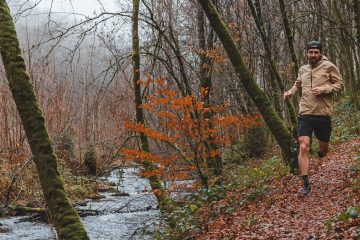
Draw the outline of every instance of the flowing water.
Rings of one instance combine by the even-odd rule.
[[[138,177],[136,168],[126,168],[122,170],[114,170],[107,179],[107,181],[114,183],[120,192],[127,193],[120,196],[110,192],[101,193],[105,198],[98,200],[93,200],[89,201],[83,206],[78,206],[75,208],[99,213],[100,214],[84,217],[80,218],[84,224],[89,236],[93,240],[128,240],[126,239],[143,240],[152,239],[151,234],[154,228],[159,221],[159,211],[157,208],[157,202],[155,196],[149,192],[143,190],[151,188],[147,179]],[[51,226],[44,223],[24,221],[20,221],[25,217],[0,218],[0,240],[43,240],[56,239],[56,235],[55,231]]]

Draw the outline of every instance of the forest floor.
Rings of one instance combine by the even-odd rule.
[[[277,180],[272,180],[265,193],[244,204],[237,204],[243,192],[235,190],[230,194],[232,198],[227,198],[209,205],[200,209],[197,216],[201,223],[201,230],[196,233],[196,239],[203,240],[258,239],[345,239],[360,239],[360,218],[350,218],[348,212],[350,207],[356,207],[359,211],[360,201],[360,137],[332,146],[328,155],[322,159],[312,156],[310,162],[310,180],[312,187],[312,192],[306,196],[301,196],[298,192],[302,185],[302,179],[296,175],[289,175]],[[231,212],[217,210],[225,208],[232,208]],[[221,212],[215,217],[209,217],[215,212]]]

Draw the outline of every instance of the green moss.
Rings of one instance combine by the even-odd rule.
[[[90,147],[86,149],[84,160],[84,164],[86,168],[87,173],[91,175],[96,176],[97,172],[97,157],[96,152],[94,147]]]
[[[214,5],[210,1],[202,0],[198,0],[207,16],[212,27],[219,37],[240,80],[246,91],[254,102],[266,123],[282,150],[286,160],[289,164],[292,156],[291,149],[291,144],[295,141],[283,122],[275,111],[270,101],[254,79],[251,73],[242,58],[240,50],[237,46],[227,27],[220,17]]]
[[[60,239],[88,239],[87,235],[77,213],[72,207],[65,193],[63,181],[57,169],[57,159],[45,126],[45,121],[34,92],[34,88],[25,67],[25,62],[22,55],[14,24],[5,0],[0,0],[0,52],[11,91],[24,128],[31,149],[41,185],[50,216]]]

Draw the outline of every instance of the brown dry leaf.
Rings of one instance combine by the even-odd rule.
[[[349,175],[349,166],[354,163],[353,159],[357,156],[356,148],[360,145],[360,137],[350,141],[333,147],[328,156],[322,159],[311,159],[311,170],[310,174],[313,190],[309,196],[304,197],[300,197],[297,192],[301,185],[301,181],[299,177],[293,175],[285,177],[278,181],[273,181],[273,189],[270,190],[271,194],[259,198],[240,207],[236,207],[236,211],[228,216],[220,215],[217,219],[213,219],[211,226],[205,227],[203,231],[198,234],[196,239],[247,239],[324,239],[352,239],[357,229],[360,229],[360,217],[353,221],[345,223],[341,222],[336,223],[332,230],[328,231],[325,225],[325,221],[332,219],[338,214],[345,211],[350,206],[358,205],[360,201],[360,193],[356,194],[351,187],[353,179]],[[206,216],[210,215],[211,209],[205,207],[198,212],[205,222]],[[235,196],[240,193],[228,193],[229,196]],[[212,209],[217,209],[220,207],[213,204]],[[223,206],[224,202],[218,203]]]

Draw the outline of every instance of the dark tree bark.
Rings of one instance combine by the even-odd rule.
[[[290,53],[291,58],[294,65],[293,69],[293,73],[295,77],[296,76],[298,72],[299,68],[298,58],[297,57],[294,46],[293,42],[294,42],[293,34],[292,33],[289,22],[285,5],[284,0],[279,0],[280,9],[283,23],[287,40],[288,46]]]
[[[182,96],[192,96],[193,92],[189,75],[189,67],[192,68],[186,61],[185,57],[183,56],[179,40],[176,34],[172,21],[172,6],[168,6],[167,9],[169,17],[169,23],[166,24],[166,32],[155,19],[152,9],[144,2],[143,2],[150,14],[149,18],[152,24],[159,33],[159,35],[169,47],[169,50],[161,49],[167,58],[166,60],[159,56],[154,56],[164,64],[168,72],[175,81],[180,91]],[[205,104],[210,104],[211,80],[211,69],[202,68],[200,71],[200,86],[209,89],[203,97]],[[206,158],[207,167],[211,170],[210,173],[213,173],[218,176],[222,171],[222,160],[219,154],[214,158]],[[207,139],[203,141],[207,152],[210,152],[217,149],[217,147],[211,139]],[[206,46],[205,36],[202,36],[202,48],[205,50],[210,47],[211,48],[212,43],[211,32],[208,41],[208,46]],[[194,108],[191,114],[192,119],[200,119],[199,112]],[[208,177],[207,174],[200,174],[205,187],[207,186]],[[211,66],[212,62],[204,56],[202,56],[202,62]],[[203,35],[205,35],[204,22],[203,26],[198,29],[200,31],[204,31]],[[203,171],[198,168],[199,173]],[[177,61],[172,62],[172,58]],[[204,15],[202,20],[205,21]],[[198,166],[202,166],[202,164],[198,164]],[[204,67],[204,64],[200,65]],[[197,127],[202,128],[199,125]],[[197,152],[197,149],[193,150]],[[173,56],[170,55],[171,52]],[[196,161],[201,160],[197,159]]]
[[[210,101],[210,97],[212,89],[212,80],[211,76],[212,70],[212,61],[206,57],[205,51],[213,49],[213,43],[209,42],[210,46],[206,46],[205,27],[205,18],[203,10],[199,4],[197,11],[198,40],[200,52],[200,89],[205,90],[202,93],[202,99],[204,103],[204,108],[209,108],[211,104]],[[215,175],[221,175],[223,167],[221,157],[218,153],[215,157],[207,157],[207,162],[209,167]],[[206,142],[207,149],[209,153],[213,150],[217,152],[218,147],[213,138],[209,137]],[[212,129],[214,128],[213,121],[213,113],[209,112],[204,114],[205,119],[209,119],[209,128]]]
[[[142,2],[149,12],[150,16],[148,16],[152,26],[158,31],[159,35],[159,39],[160,41],[164,40],[168,45],[171,49],[165,49],[159,44],[157,45],[163,52],[168,58],[164,59],[158,56],[153,56],[163,63],[171,76],[176,83],[180,91],[182,96],[191,96],[192,92],[191,86],[190,84],[190,80],[187,75],[186,68],[186,64],[183,57],[180,49],[179,42],[174,33],[171,17],[172,12],[171,11],[172,7],[168,5],[168,12],[170,16],[169,22],[166,28],[166,32],[164,29],[155,19],[154,13],[150,6],[145,2],[147,1],[142,1]],[[170,55],[169,50],[174,54],[176,61],[177,65],[175,66]],[[179,77],[175,74],[178,73]]]
[[[280,90],[280,93],[284,93],[285,89],[283,82],[272,55],[271,49],[269,45],[269,40],[266,34],[263,21],[261,12],[261,8],[259,0],[255,0],[254,4],[252,0],[248,0],[248,4],[251,10],[253,18],[260,34],[261,38],[265,51],[265,56],[270,68],[271,74],[270,78],[272,82],[272,86],[278,86]],[[290,98],[285,101],[289,112],[291,127],[293,131],[294,137],[296,136],[296,128],[297,122],[295,110],[292,104]],[[281,97],[277,88],[274,88],[275,93],[274,96],[275,106],[279,106],[279,104]],[[281,109],[276,108],[277,112],[281,118]]]
[[[347,25],[343,18],[343,16],[338,5],[335,0],[333,6],[337,24],[339,28],[340,35],[339,38],[342,44],[339,45],[339,49],[341,49],[342,55],[341,53],[340,58],[344,64],[343,65],[344,73],[344,79],[346,79],[345,84],[345,90],[350,97],[351,101],[355,103],[358,97],[358,93],[355,91],[356,87],[355,79],[356,80],[355,72],[355,68],[353,62],[353,58],[351,46],[352,46],[350,39],[351,34],[347,31]]]
[[[136,116],[136,122],[145,125],[145,121],[144,112],[142,108],[142,101],[141,86],[139,82],[140,78],[140,51],[138,31],[138,20],[140,0],[133,0],[132,30],[132,40],[133,52],[132,56],[133,64],[133,81],[135,98]],[[166,192],[163,188],[160,180],[158,176],[152,176],[148,178],[153,191],[158,200],[159,204],[161,210],[170,210],[172,207],[172,202],[170,198]],[[148,138],[144,133],[140,133],[141,150],[145,152],[150,152],[150,148]],[[142,164],[147,171],[155,170],[156,166],[152,163],[148,161],[143,161]]]
[[[299,67],[299,63],[296,52],[295,53],[294,43],[294,39],[293,34],[291,30],[289,21],[288,17],[284,0],[279,0],[280,9],[284,28],[288,46],[291,58],[293,65],[293,74],[294,78],[293,81],[295,81],[298,73]],[[293,97],[293,103],[295,111],[299,110],[298,109],[299,100],[298,97]]]
[[[59,238],[69,240],[89,239],[77,213],[73,208],[68,199],[65,192],[63,181],[58,171],[57,158],[55,154],[45,125],[45,121],[34,92],[34,88],[26,69],[25,62],[20,47],[13,20],[5,0],[0,0],[0,51],[9,85],[19,113],[30,146],[47,207],[52,221],[57,232]]]
[[[358,0],[353,0],[353,5],[354,17],[356,32],[356,42],[359,48],[360,46],[360,5]]]
[[[284,89],[280,75],[276,68],[275,62],[273,60],[272,54],[269,43],[269,39],[266,33],[265,28],[262,17],[261,10],[260,1],[256,0],[254,4],[252,0],[247,0],[248,4],[250,8],[254,21],[260,35],[263,45],[265,52],[265,58],[270,71],[270,85],[272,89],[272,95],[275,109],[281,118],[280,114],[282,111],[280,105],[280,98],[281,100],[280,94],[278,88]]]
[[[357,54],[356,60],[357,62],[357,75],[355,79],[354,78],[355,83],[355,87],[357,87],[353,90],[358,93],[360,90],[360,69],[359,65],[360,51],[360,5],[358,0],[353,0],[353,5],[354,17],[356,32],[356,46],[357,52],[354,54]],[[354,101],[358,108],[360,108],[360,98],[359,94],[356,94]]]
[[[84,160],[84,164],[86,168],[86,173],[90,175],[95,176],[97,175],[97,156],[96,151],[94,147],[88,147],[85,153]]]
[[[252,75],[243,60],[236,44],[227,27],[220,17],[219,14],[210,0],[198,0],[204,10],[211,25],[217,34],[225,49],[237,74],[245,89],[255,103],[267,125],[271,131],[282,150],[286,161],[289,163],[292,159],[291,145],[293,144],[294,140],[291,134],[274,110],[271,103],[264,93],[256,83]]]

